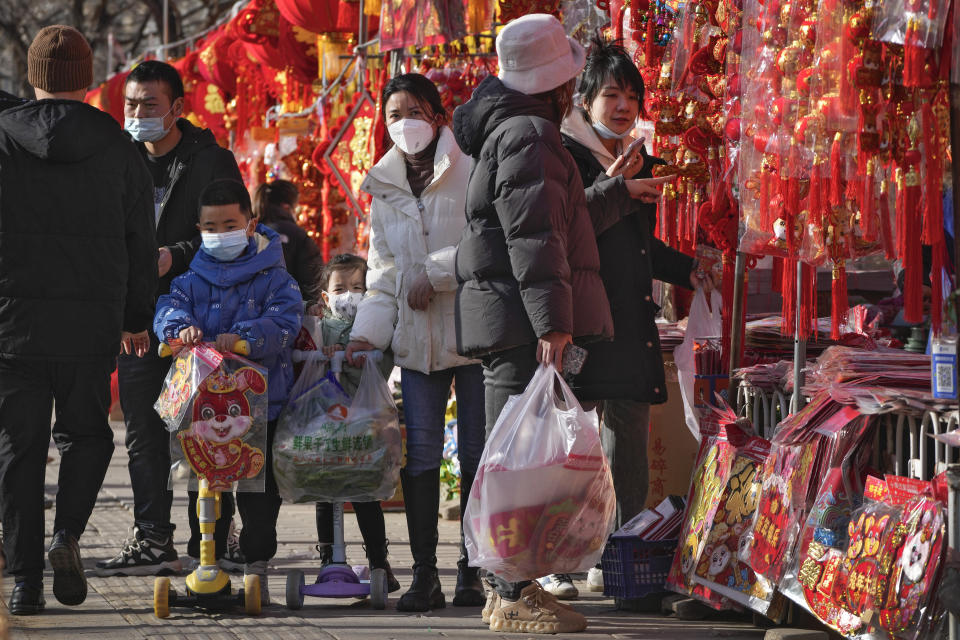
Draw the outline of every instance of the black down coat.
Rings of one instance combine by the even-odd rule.
[[[157,285],[157,267],[153,228],[153,190],[150,175],[134,147],[111,116],[81,102],[68,100],[29,101],[0,111],[0,355],[51,360],[77,361],[92,357],[115,357],[120,348],[121,329],[137,333],[151,327],[153,312],[153,293]]]
[[[508,89],[492,75],[479,84],[471,100],[455,111],[453,131],[459,146],[475,160],[466,197],[467,224],[457,251],[456,272],[459,285],[456,309],[458,350],[461,355],[475,357],[532,343],[551,330],[572,334],[580,343],[614,336],[608,301],[599,275],[600,261],[577,165],[562,145],[558,126],[551,118],[551,106],[537,99]]]
[[[186,271],[200,245],[200,236],[197,227],[199,208],[199,196],[203,189],[214,180],[227,179],[244,182],[232,152],[218,145],[213,133],[208,129],[201,129],[181,117],[176,123],[183,137],[173,152],[176,156],[170,167],[170,179],[156,226],[156,241],[158,246],[171,250],[172,264],[170,271],[161,278],[157,296],[168,293],[172,280]],[[143,143],[136,143],[142,154],[147,154]]]
[[[583,369],[571,386],[581,401],[626,399],[657,404],[667,400],[662,354],[655,319],[659,308],[652,298],[652,282],[654,278],[688,288],[694,262],[692,258],[667,246],[655,236],[656,205],[641,203],[631,198],[622,177],[610,179],[590,149],[564,134],[563,143],[575,160],[587,189],[586,195],[597,238],[601,265],[600,274],[610,303],[615,329],[615,340],[587,345],[589,353]],[[637,178],[650,178],[653,164],[663,162],[652,157]]]

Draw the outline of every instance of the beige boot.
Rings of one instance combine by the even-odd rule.
[[[584,631],[587,626],[586,617],[569,608],[562,606],[541,588],[539,584],[535,582],[524,588],[516,602],[501,600],[500,605],[490,616],[490,630],[497,632],[509,632],[543,634],[570,633]]]
[[[485,584],[486,594],[486,603],[482,611],[481,615],[483,623],[489,625],[490,623],[493,612],[500,607],[500,597],[496,590]]]

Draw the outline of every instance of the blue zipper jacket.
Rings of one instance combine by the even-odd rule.
[[[302,298],[298,285],[285,268],[280,237],[276,232],[259,224],[244,253],[232,261],[220,261],[201,250],[196,253],[187,272],[173,280],[169,294],[159,297],[154,322],[154,333],[164,342],[178,337],[181,330],[194,325],[201,329],[205,340],[214,340],[218,334],[234,333],[250,343],[250,358],[268,368],[269,419],[274,420],[278,417],[287,399],[294,377],[291,356],[292,344],[301,327]]]

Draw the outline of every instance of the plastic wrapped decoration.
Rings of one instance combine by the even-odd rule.
[[[183,485],[196,490],[198,475],[206,479],[211,490],[228,491],[236,484],[237,491],[263,492],[265,479],[263,473],[267,440],[267,369],[234,353],[219,353],[205,344],[180,352],[175,359],[156,407],[171,433],[170,448],[172,462],[168,485],[170,489]]]
[[[743,559],[743,552],[749,543],[747,532],[758,506],[761,472],[770,449],[770,443],[762,438],[751,438],[743,447],[739,448],[718,506],[699,561],[692,577],[694,583],[693,594],[697,596],[702,589],[725,596],[734,602],[745,605],[762,614],[766,614],[774,595],[774,585],[751,569]]]
[[[889,579],[896,556],[900,554],[904,540],[904,531],[898,525],[899,513],[882,495],[878,497],[873,485],[877,479],[870,476],[866,483],[864,505],[851,515],[848,527],[848,538],[846,554],[840,566],[838,577],[833,586],[833,600],[852,613],[863,618],[869,611],[878,612],[886,605],[886,595],[889,585]]]
[[[222,355],[207,344],[201,344],[192,348],[180,350],[174,357],[170,368],[165,378],[161,394],[154,404],[154,409],[165,424],[168,431],[175,432],[179,430],[192,409],[192,403],[206,377],[217,368],[222,360]]]
[[[880,4],[874,18],[872,32],[873,37],[882,42],[904,46],[903,83],[905,87],[923,87],[933,85],[936,63],[936,50],[943,44],[949,4],[946,0],[886,0]]]
[[[851,516],[861,504],[864,489],[863,470],[870,451],[870,446],[863,446],[871,435],[873,423],[864,416],[842,424],[843,420],[836,421],[833,426],[822,425],[821,429],[834,434],[831,438],[831,452],[824,458],[829,467],[824,474],[800,535],[795,559],[790,570],[781,582],[781,588],[787,597],[812,612],[825,624],[843,635],[852,635],[862,631],[863,624],[859,616],[837,603],[834,596],[847,552],[848,532]]]
[[[402,453],[397,410],[387,385],[371,359],[367,357],[356,395],[350,399],[331,372],[290,401],[279,419],[274,441],[274,469],[278,488],[283,499],[296,503],[388,500],[392,496],[398,483]],[[323,365],[307,363],[301,377],[309,375],[308,368],[316,369]]]
[[[799,529],[807,509],[807,498],[810,474],[818,446],[816,441],[800,444],[774,444],[770,454],[764,464],[760,481],[760,497],[750,528],[745,534],[747,541],[742,553],[749,565],[760,576],[771,583],[778,584],[786,570]]]
[[[730,441],[730,435],[740,443],[746,438],[736,426],[720,424],[716,419],[702,421],[701,427],[701,443],[687,498],[683,525],[679,537],[680,543],[675,554],[666,582],[667,588],[682,594],[691,594],[694,589],[692,575],[698,564],[709,532],[708,523],[712,523],[717,511],[721,497],[729,477],[737,446]],[[730,604],[727,598],[704,587],[697,589],[697,597],[716,609],[728,608]]]
[[[466,34],[466,21],[463,2],[459,1],[445,2],[434,2],[430,0],[383,0],[381,10],[380,33],[380,50],[386,51],[413,46],[420,47],[441,45],[462,39]]]
[[[930,603],[936,591],[935,587],[946,550],[944,542],[945,530],[944,510],[942,503],[924,496],[918,496],[905,503],[900,520],[892,525],[896,534],[891,545],[896,548],[900,533],[904,536],[903,546],[899,548],[899,555],[893,552],[888,556],[893,558],[893,571],[890,576],[887,600],[876,621],[870,620],[870,624],[875,624],[899,640],[914,640],[932,625]]]

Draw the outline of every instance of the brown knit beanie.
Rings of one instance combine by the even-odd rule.
[[[52,25],[43,28],[37,35],[28,49],[28,81],[34,87],[51,93],[75,91],[88,88],[93,82],[93,64],[91,48],[82,34],[73,27],[62,25]]]

